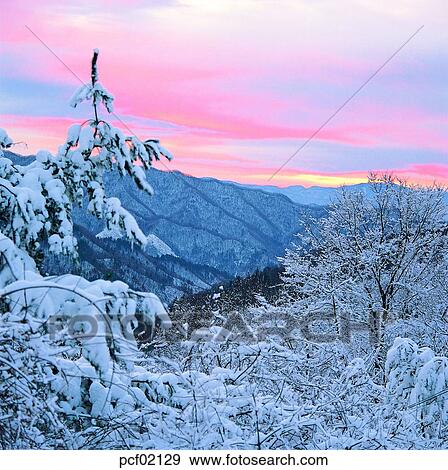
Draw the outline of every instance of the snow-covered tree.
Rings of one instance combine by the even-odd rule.
[[[144,170],[150,167],[153,160],[170,155],[154,140],[141,141],[134,136],[128,137],[99,117],[98,105],[102,102],[111,113],[113,97],[98,83],[97,64],[98,51],[94,50],[91,84],[82,86],[71,101],[74,106],[84,100],[92,100],[95,118],[69,128],[67,140],[55,156],[45,151],[38,152],[35,161],[27,166],[14,165],[2,152],[13,143],[4,130],[0,131],[0,267],[0,447],[79,447],[85,445],[90,433],[104,431],[113,442],[123,441],[114,426],[122,419],[136,416],[141,408],[150,406],[152,398],[145,391],[146,380],[137,364],[141,359],[133,333],[139,316],[147,325],[169,327],[170,321],[162,304],[154,294],[133,291],[124,282],[99,280],[91,282],[71,274],[49,277],[41,276],[32,257],[37,251],[42,240],[46,238],[52,252],[76,255],[76,241],[73,236],[72,207],[87,202],[87,210],[104,220],[105,228],[100,236],[123,236],[144,246],[147,240],[132,215],[122,207],[118,199],[106,197],[103,179],[105,172],[115,169],[131,176],[142,190],[152,194]]]
[[[17,246],[25,249],[31,254],[36,252],[42,239],[47,238],[50,251],[55,253],[76,254],[76,241],[73,235],[71,211],[73,204],[81,206],[86,201],[88,211],[104,221],[105,228],[98,236],[123,237],[142,246],[148,241],[131,214],[121,206],[120,199],[107,196],[103,178],[105,173],[115,169],[122,175],[128,174],[133,178],[139,188],[152,195],[153,190],[147,181],[145,171],[150,168],[154,160],[172,156],[156,140],[150,139],[143,141],[134,136],[127,136],[120,130],[99,117],[99,108],[102,103],[108,112],[112,112],[114,98],[98,81],[97,63],[98,53],[95,49],[92,61],[91,83],[81,86],[70,101],[73,107],[86,100],[91,101],[94,116],[83,123],[73,125],[69,128],[66,141],[54,156],[47,151],[39,151],[34,162],[26,166],[13,165],[9,159],[1,158],[0,163],[0,213],[3,220],[2,232],[14,241]],[[12,144],[3,130],[0,135],[2,148]]]
[[[369,324],[376,342],[380,341],[384,323],[393,319],[407,318],[427,314],[430,306],[434,309],[431,313],[440,317],[446,307],[446,302],[436,304],[432,301],[445,286],[447,270],[446,255],[448,239],[446,192],[443,187],[423,187],[396,180],[390,176],[378,177],[371,174],[366,191],[355,191],[342,188],[338,196],[328,210],[328,214],[318,223],[311,226],[293,249],[288,250],[283,260],[285,268],[285,280],[293,308],[302,315],[318,312],[332,313],[338,327],[342,318]]]

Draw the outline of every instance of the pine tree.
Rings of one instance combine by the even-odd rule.
[[[139,188],[152,195],[153,190],[147,181],[145,171],[151,167],[154,161],[164,157],[171,158],[170,153],[161,147],[158,141],[152,139],[141,141],[136,136],[127,136],[100,117],[100,103],[110,113],[113,109],[113,96],[99,83],[97,67],[98,51],[95,49],[92,61],[91,83],[81,86],[71,99],[71,105],[75,107],[86,100],[92,103],[94,117],[81,124],[72,125],[69,129],[66,141],[54,157],[49,151],[38,151],[36,161],[25,167],[15,166],[7,159],[1,159],[0,190],[2,197],[0,207],[7,221],[2,227],[3,234],[12,239],[16,245],[32,254],[39,248],[39,240],[46,236],[51,252],[63,254],[76,254],[76,240],[73,235],[71,210],[73,205],[81,206],[87,201],[87,211],[104,221],[104,230],[97,236],[118,238],[123,237],[142,246],[146,245],[147,239],[130,213],[122,207],[119,198],[107,197],[104,182],[105,172],[116,170],[122,175],[130,175]],[[3,136],[4,146],[9,144]]]
[[[170,321],[162,304],[154,294],[134,291],[122,282],[101,280],[90,282],[80,277],[69,274],[51,277],[41,276],[32,257],[38,251],[41,240],[47,238],[52,253],[76,255],[77,242],[73,236],[72,207],[87,202],[87,210],[104,221],[105,228],[98,236],[124,237],[143,246],[147,241],[132,215],[122,207],[119,199],[107,197],[103,177],[106,172],[116,169],[123,175],[130,175],[142,190],[152,193],[144,171],[150,168],[154,160],[169,155],[156,140],[141,141],[134,136],[127,136],[99,117],[99,105],[103,104],[108,112],[112,111],[113,96],[99,83],[97,68],[98,51],[94,50],[92,64],[91,84],[81,86],[72,99],[74,107],[84,100],[92,101],[94,117],[80,125],[70,126],[67,139],[55,156],[46,151],[39,151],[35,161],[27,166],[13,165],[9,159],[0,157],[0,210],[2,215],[0,234],[0,447],[77,447],[84,444],[93,427],[107,436],[106,442],[118,442],[122,437],[112,427],[132,416],[136,419],[139,409],[150,404],[151,397],[145,393],[147,383],[138,365],[139,354],[133,332],[137,325],[137,315],[154,328],[158,325],[169,327]],[[11,146],[11,140],[2,129],[0,135],[0,151]]]

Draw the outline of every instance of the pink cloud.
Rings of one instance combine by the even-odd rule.
[[[262,161],[244,158],[239,155],[215,152],[211,153],[195,146],[200,140],[193,139],[190,145],[185,145],[185,141],[173,139],[167,139],[166,145],[176,153],[184,153],[184,158],[177,158],[174,162],[158,166],[161,170],[174,169],[198,176],[215,176],[222,179],[235,180],[246,183],[266,184],[268,179],[277,168],[273,166],[266,166]],[[29,142],[28,137],[32,128],[31,139],[41,140],[43,148],[54,149],[63,142],[68,127],[75,121],[67,118],[58,118],[3,116],[3,121],[10,130],[10,134],[16,142],[21,141]],[[347,183],[358,183],[366,180],[368,171],[325,172],[296,167],[283,169],[281,173],[277,175],[273,183],[281,186],[285,186],[293,184],[331,186]],[[448,164],[415,164],[400,168],[377,168],[373,166],[369,169],[381,173],[391,171],[395,174],[415,182],[429,184],[435,181],[444,184],[448,184]],[[23,145],[17,150],[24,155],[37,151],[31,145],[24,150]]]
[[[34,114],[39,114],[39,84],[43,82],[78,87],[78,81],[23,25],[28,24],[75,73],[88,81],[90,54],[93,47],[100,47],[100,80],[116,97],[116,109],[119,115],[136,116],[128,125],[141,137],[159,136],[178,157],[172,165],[189,173],[264,183],[273,172],[270,151],[251,153],[275,141],[282,150],[297,139],[297,147],[323,123],[346,97],[377,67],[384,55],[375,37],[371,48],[359,52],[351,42],[341,50],[305,31],[288,33],[289,18],[278,9],[265,5],[256,11],[250,21],[244,18],[236,19],[234,24],[218,20],[213,14],[198,7],[176,7],[174,2],[160,0],[149,10],[147,2],[134,0],[131,5],[117,0],[110,2],[59,2],[48,0],[39,3],[39,9],[29,0],[18,0],[2,5],[2,39],[1,52],[5,76],[34,81],[36,90]],[[411,94],[419,92],[418,82],[406,81],[405,91],[401,91],[402,75],[413,59],[404,55],[383,72],[393,86],[393,93],[403,97],[395,103],[390,91],[382,96],[378,89],[381,77],[352,101],[316,137],[314,141],[335,144],[334,159],[343,159],[340,149],[341,145],[365,150],[365,167],[376,166],[369,154],[370,149],[387,148],[391,154],[391,168],[395,167],[393,149],[427,150],[446,154],[448,142],[445,121],[438,114],[413,102]],[[9,114],[2,117],[2,124],[15,139],[28,142],[30,152],[45,147],[54,151],[65,138],[66,129],[73,119],[55,116],[16,116]],[[313,156],[317,172],[294,168],[300,161],[293,160],[274,183],[288,184],[296,180],[308,184],[312,181],[339,181],[341,177],[351,181],[364,177],[365,173],[325,173],[323,160]],[[396,170],[415,178],[446,177],[444,165],[410,165]],[[176,129],[145,123],[144,119],[154,119],[180,127]],[[264,7],[269,14],[268,29],[258,16]],[[70,112],[65,102],[60,104],[60,116]],[[425,70],[421,67],[414,72],[424,76]]]

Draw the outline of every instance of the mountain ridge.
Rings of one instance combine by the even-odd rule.
[[[197,178],[177,172],[166,172],[153,168],[146,173],[148,180],[155,190],[155,196],[150,196],[138,190],[130,178],[111,173],[105,176],[107,195],[119,197],[123,206],[133,214],[144,233],[153,235],[172,250],[160,255],[151,244],[151,252],[143,252],[136,248],[132,250],[126,242],[95,237],[102,229],[102,223],[82,209],[74,208],[73,217],[80,250],[80,259],[77,265],[65,259],[60,260],[48,253],[43,268],[51,275],[69,270],[89,278],[101,277],[121,279],[139,290],[151,290],[167,302],[185,293],[196,292],[239,276],[244,276],[261,269],[278,264],[278,258],[294,239],[294,235],[302,230],[305,219],[319,217],[323,210],[294,203],[284,195],[257,191],[213,178]],[[15,163],[23,165],[31,162],[33,158],[25,158],[12,154],[7,154]]]
[[[232,182],[234,184],[238,186],[243,186],[249,189],[262,191],[274,194],[278,194],[287,197],[292,201],[298,204],[304,205],[323,206],[330,204],[337,194],[341,187],[342,186],[330,187],[316,186],[306,187],[299,185],[292,185],[285,187],[280,187],[273,185],[257,185]],[[367,183],[358,183],[360,184],[348,185],[343,186],[350,191],[359,191],[367,193],[369,191]]]

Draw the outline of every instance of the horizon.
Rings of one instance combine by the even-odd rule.
[[[266,188],[276,188],[282,190],[286,190],[292,188],[302,188],[306,190],[313,189],[339,189],[345,186],[350,187],[364,185],[368,185],[368,174],[364,181],[353,183],[342,183],[338,185],[329,186],[327,185],[312,185],[296,184],[278,185],[267,182],[266,184],[248,183],[244,183],[234,180],[226,179],[222,179],[216,176],[202,175],[200,176],[188,173],[185,171],[178,169],[174,169],[167,167],[158,167],[154,165],[146,171],[158,170],[163,172],[178,173],[190,178],[215,180],[225,184],[239,185],[247,189],[262,190]],[[436,180],[432,182],[422,183],[416,183],[417,186],[430,187],[434,185],[440,185],[444,190],[448,192],[448,185],[443,183],[439,184]],[[21,158],[35,158],[35,155],[31,154],[24,155],[14,152],[10,149],[3,151],[6,153],[11,153]],[[385,173],[390,175],[393,179],[397,177],[392,173]],[[405,179],[404,183],[412,183],[412,181]],[[281,193],[288,197],[285,193]]]
[[[115,96],[115,111],[137,136],[157,139],[175,155],[167,167],[195,177],[208,177],[251,185],[335,187],[366,182],[368,171],[389,172],[417,183],[448,183],[448,120],[446,110],[448,96],[444,82],[448,69],[447,52],[442,49],[446,37],[442,18],[447,6],[440,0],[389,3],[366,0],[322,1],[242,2],[175,0],[98,2],[93,6],[86,1],[64,2],[45,0],[35,9],[30,1],[22,0],[2,5],[0,64],[2,68],[0,88],[0,122],[15,142],[26,142],[28,148],[17,146],[13,151],[34,153],[43,147],[54,153],[64,140],[68,126],[91,115],[87,105],[72,110],[67,103],[80,82],[27,30],[25,24],[77,75],[88,81],[92,48],[100,48],[99,75],[101,83]],[[268,179],[370,75],[423,24],[424,28],[343,108],[327,126],[272,179]],[[77,37],[74,45],[66,40]]]

